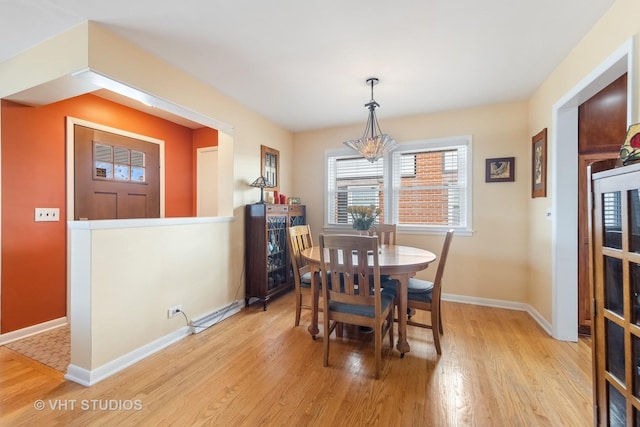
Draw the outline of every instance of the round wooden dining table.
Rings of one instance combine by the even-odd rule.
[[[378,257],[381,275],[387,275],[399,281],[398,294],[398,340],[396,348],[403,355],[411,350],[406,338],[407,314],[407,284],[410,277],[414,276],[416,272],[426,269],[437,258],[435,254],[427,250],[413,247],[396,245],[381,245]],[[318,325],[318,312],[319,290],[316,272],[320,271],[320,247],[316,246],[302,250],[301,255],[308,263],[312,271],[311,278],[312,304],[312,320],[309,331],[313,338],[319,333]]]

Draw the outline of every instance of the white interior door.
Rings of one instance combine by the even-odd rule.
[[[217,190],[218,186],[218,147],[197,148],[197,181],[196,185],[197,209],[196,215],[199,217],[204,216],[218,216],[218,203],[217,205],[218,194]]]

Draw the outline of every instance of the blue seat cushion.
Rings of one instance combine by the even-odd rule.
[[[434,282],[412,278],[408,279],[408,293],[418,293],[431,292],[434,286]]]
[[[409,287],[408,295],[408,299],[418,301],[430,303],[432,300],[432,295],[433,283],[427,281],[416,279],[409,279],[409,283],[413,282],[424,282],[422,283],[417,283],[418,287],[413,290]],[[386,283],[382,293],[386,293],[395,295],[396,291],[397,281],[391,281]],[[431,285],[429,288],[429,284]]]
[[[371,318],[375,317],[375,309],[373,306],[369,306],[353,304],[341,303],[334,301],[329,301],[329,310],[344,313],[352,314],[369,317]],[[391,305],[393,301],[394,295],[383,293],[381,295],[381,303],[383,312]]]
[[[390,276],[386,275],[381,275],[380,278],[380,285],[383,289],[387,282],[395,282],[395,279],[392,279]],[[374,279],[372,275],[370,278],[370,288],[373,289],[374,285]],[[358,283],[358,278],[356,275],[355,280],[354,280],[357,285]]]
[[[382,275],[381,274],[380,279],[381,284],[387,281],[392,280],[390,276],[388,275]]]
[[[431,290],[426,292],[409,292],[408,295],[408,299],[412,301],[417,301],[427,303],[431,303],[432,301],[432,294]]]
[[[302,287],[307,287],[308,289],[311,285],[311,272],[306,272],[308,273],[304,273],[300,278],[300,283]]]

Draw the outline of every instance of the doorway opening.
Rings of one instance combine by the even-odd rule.
[[[624,74],[628,72],[627,115],[627,124],[631,124],[634,113],[632,88],[635,87],[633,65],[634,42],[631,38],[620,47],[554,105],[552,111],[552,144],[551,169],[552,195],[552,336],[558,340],[577,341],[578,337],[578,246],[577,218],[578,206],[578,106],[596,94]]]

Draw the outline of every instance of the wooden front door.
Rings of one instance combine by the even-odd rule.
[[[74,144],[75,170],[74,177],[75,193],[74,220],[145,218],[158,218],[160,214],[159,165],[159,145],[137,139],[74,124]]]

